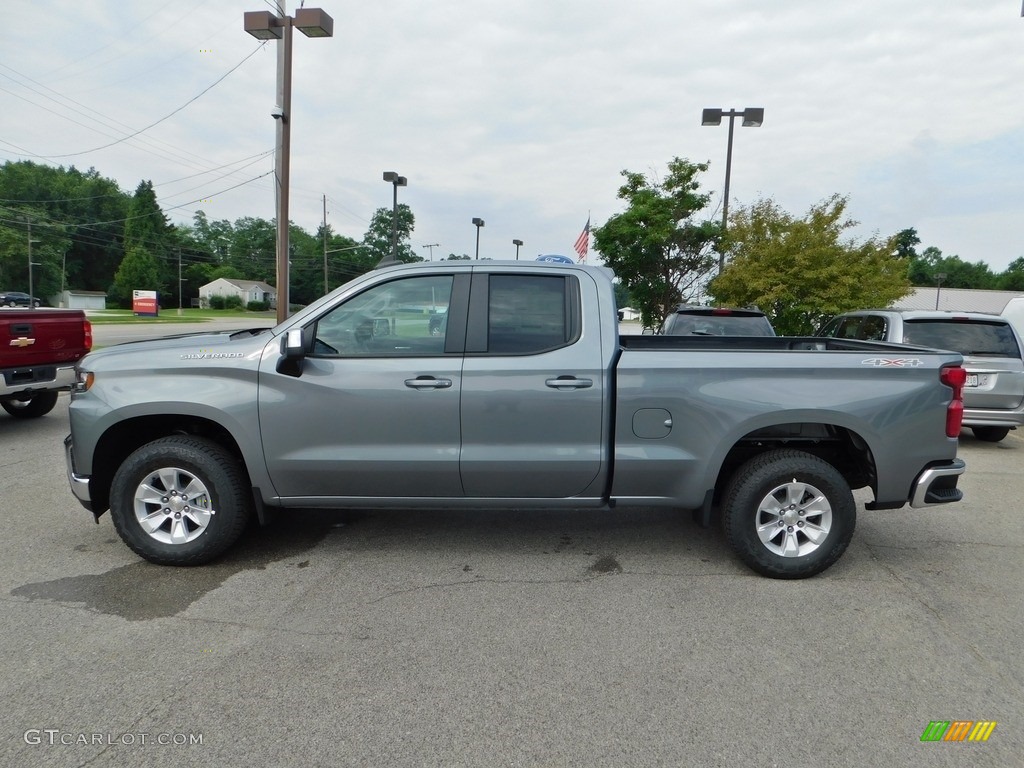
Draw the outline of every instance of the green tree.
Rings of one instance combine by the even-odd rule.
[[[235,221],[231,233],[231,240],[228,252],[228,264],[234,267],[249,280],[260,280],[273,285],[276,281],[276,242],[277,236],[275,222],[266,219],[251,217],[243,217]]]
[[[984,262],[966,262],[958,256],[944,256],[938,248],[928,246],[921,255],[911,260],[908,273],[913,286],[936,286],[939,281],[939,274],[943,275],[941,281],[942,287],[972,289],[993,289],[998,287],[999,279]]]
[[[150,256],[157,269],[156,279],[147,285],[137,285],[132,287],[159,291],[163,294],[177,296],[177,248],[179,239],[175,229],[169,222],[159,205],[151,181],[145,180],[139,183],[129,205],[127,219],[124,225],[124,245],[126,256],[133,251],[138,255],[143,252]],[[119,302],[124,300],[120,293],[124,287],[115,277]]]
[[[844,311],[888,305],[908,292],[907,262],[897,256],[897,238],[880,241],[874,238],[859,243],[842,235],[857,223],[845,217],[847,197],[835,195],[812,207],[804,218],[795,218],[768,199],[734,210],[730,219],[727,244],[732,257],[725,270],[710,283],[708,290],[717,302],[737,306],[756,305],[766,312],[778,333],[785,335],[810,335],[828,319]]]
[[[112,304],[127,308],[131,307],[134,290],[155,290],[160,280],[160,265],[148,250],[140,246],[136,246],[128,251],[115,274],[113,285],[108,293],[108,298]]]
[[[42,290],[47,296],[60,290],[61,286],[86,290],[106,290],[123,255],[124,224],[130,199],[112,180],[103,178],[93,169],[83,172],[73,168],[54,167],[24,161],[3,163],[0,169],[0,270],[4,270],[5,257],[10,257],[14,273],[4,278],[27,282],[27,255],[22,269],[18,269],[19,260],[4,244],[9,233],[16,241],[24,236],[24,227],[21,223],[27,214],[33,222],[33,239],[41,240],[40,251],[47,263],[39,268],[44,281]],[[34,247],[32,260],[40,261]]]
[[[699,192],[698,174],[707,171],[708,163],[697,164],[676,157],[668,165],[668,174],[662,181],[626,170],[622,171],[625,182],[618,191],[618,197],[627,202],[626,210],[609,218],[604,224],[593,229],[595,248],[630,293],[634,307],[639,310],[643,325],[657,327],[676,304],[695,295],[715,262],[712,251],[721,234],[720,223],[696,218],[707,206],[711,196]]]
[[[1007,270],[1000,274],[997,279],[998,287],[1003,290],[1018,291],[1024,291],[1024,257],[1019,257],[1008,265]]]
[[[378,208],[373,215],[363,241],[368,250],[368,254],[375,264],[382,260],[391,256],[392,226],[392,208]],[[422,257],[416,255],[409,241],[415,225],[415,219],[409,205],[400,203],[398,207],[397,226],[398,241],[397,246],[397,260],[408,263],[422,261]]]
[[[906,259],[911,259],[917,257],[916,246],[920,244],[921,242],[916,229],[909,228],[899,231],[893,238],[893,243],[897,258]]]

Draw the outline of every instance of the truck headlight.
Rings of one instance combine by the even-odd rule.
[[[76,393],[84,393],[90,389],[94,382],[94,372],[79,369],[76,372],[76,381],[71,390]]]

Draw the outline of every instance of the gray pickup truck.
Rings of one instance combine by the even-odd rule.
[[[70,407],[71,432],[65,444],[73,494],[98,518],[109,507],[118,534],[139,556],[160,564],[195,565],[216,558],[237,540],[248,521],[290,508],[609,508],[619,505],[664,506],[692,511],[706,525],[717,513],[731,547],[748,566],[767,577],[802,578],[821,572],[841,557],[853,534],[857,509],[851,489],[870,488],[872,510],[957,502],[964,464],[957,456],[964,375],[959,354],[885,343],[820,338],[619,336],[611,275],[601,267],[478,260],[394,266],[361,275],[272,329],[184,336],[124,344],[94,352],[81,361]]]

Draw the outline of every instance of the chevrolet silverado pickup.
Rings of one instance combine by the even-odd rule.
[[[69,389],[75,380],[75,363],[91,350],[92,344],[91,326],[83,311],[66,309],[0,309],[0,407],[16,418],[35,418],[49,413],[55,405],[60,391]]]
[[[108,508],[119,536],[140,556],[157,564],[194,565],[213,560],[235,542],[252,516],[262,521],[289,508],[464,508],[497,510],[661,506],[691,510],[705,526],[717,517],[733,550],[752,570],[776,578],[803,578],[823,571],[839,558],[853,536],[857,509],[851,489],[870,488],[869,509],[934,506],[960,500],[957,482],[966,465],[957,456],[964,378],[960,354],[895,344],[807,337],[619,336],[611,273],[601,267],[495,261],[395,265],[367,273],[313,303],[273,329],[192,335],[119,345],[92,353],[80,362],[70,405],[71,433],[64,442],[72,492],[97,519]]]

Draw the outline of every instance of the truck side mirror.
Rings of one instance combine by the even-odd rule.
[[[276,366],[277,373],[297,377],[301,375],[302,367],[301,363],[305,356],[305,346],[302,328],[294,328],[287,331],[281,341],[281,357]]]

